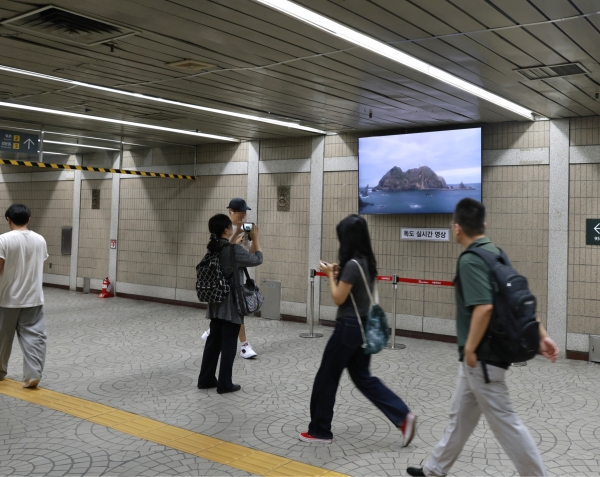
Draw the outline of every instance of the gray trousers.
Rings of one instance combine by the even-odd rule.
[[[43,306],[24,308],[8,308],[0,307],[0,379],[4,379],[7,374],[8,364],[12,349],[14,338],[16,331],[23,356],[23,380],[36,379],[41,380],[46,354],[46,331]]]
[[[481,415],[483,413],[492,431],[504,450],[517,468],[520,476],[546,476],[546,470],[540,454],[530,433],[513,408],[505,381],[505,369],[493,366],[487,366],[490,383],[485,383],[481,362],[475,368],[471,368],[465,363],[460,363],[458,381],[450,411],[450,422],[441,441],[436,445],[423,469],[426,476],[443,476],[447,475],[477,425]]]

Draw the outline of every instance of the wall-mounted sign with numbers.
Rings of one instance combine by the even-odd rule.
[[[0,150],[4,151],[19,152],[34,155],[38,153],[38,135],[26,134],[4,130],[0,130]]]
[[[408,240],[431,241],[449,241],[450,233],[449,229],[416,228],[407,228],[401,227],[401,240]]]

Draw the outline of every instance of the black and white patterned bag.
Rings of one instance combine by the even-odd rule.
[[[230,291],[230,286],[229,281],[224,276],[219,257],[219,252],[208,252],[196,267],[197,276],[196,289],[198,298],[200,302],[209,303],[222,303]]]

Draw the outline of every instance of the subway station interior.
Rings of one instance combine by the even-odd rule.
[[[498,427],[481,415],[455,462],[442,473],[431,472],[432,451],[447,432],[456,384],[469,364],[459,362],[455,276],[463,245],[456,237],[459,199],[476,199],[486,206],[486,236],[504,251],[535,297],[538,319],[560,351],[555,364],[540,355],[507,367],[504,378],[513,406],[543,459],[544,475],[600,476],[600,0],[53,0],[0,0],[0,210],[22,203],[32,212],[28,227],[48,244],[42,274],[47,348],[40,383],[28,387],[24,375],[29,352],[17,327],[7,370],[0,372],[0,476],[395,476],[414,475],[527,476],[498,435]],[[335,397],[331,439],[311,440],[312,414],[323,401],[315,391],[317,372],[328,366],[326,345],[335,341],[342,306],[331,291],[337,281],[320,269],[342,258],[336,226],[352,213],[367,225],[377,266],[379,301],[391,330],[386,348],[369,356],[371,373],[402,399],[418,419],[407,444],[406,417],[396,423],[369,401],[350,369],[342,374]],[[249,269],[264,298],[262,309],[244,314],[245,339],[237,341],[231,377],[240,390],[198,386],[205,348],[217,340],[209,305],[199,300],[197,266],[206,254],[211,216],[226,214],[237,197],[249,207],[243,221],[255,229],[242,235],[255,257],[259,233],[263,264]],[[11,258],[0,237],[1,293]],[[0,329],[8,315],[0,292]],[[0,346],[10,346],[10,335],[0,331]],[[407,473],[410,466],[424,469],[424,474]]]

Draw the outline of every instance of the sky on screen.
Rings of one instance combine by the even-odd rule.
[[[362,188],[367,185],[376,186],[384,175],[394,166],[398,166],[404,171],[422,166],[428,166],[437,174],[445,179],[448,184],[469,183],[481,183],[481,128],[475,128],[469,129],[362,138],[359,139],[359,183]]]

